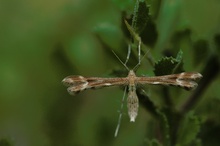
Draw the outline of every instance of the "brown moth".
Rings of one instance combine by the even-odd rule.
[[[127,103],[128,113],[131,122],[135,122],[135,120],[138,114],[138,109],[139,105],[138,98],[136,92],[136,87],[139,85],[149,84],[156,85],[165,85],[178,86],[189,90],[192,89],[196,88],[198,84],[194,81],[203,77],[202,76],[201,74],[196,72],[184,72],[177,74],[173,74],[160,76],[148,77],[137,77],[134,71],[139,66],[140,66],[141,61],[144,57],[141,60],[141,40],[139,40],[138,49],[138,63],[131,71],[126,65],[129,59],[131,51],[131,47],[132,46],[128,45],[128,52],[126,60],[124,64],[117,55],[113,52],[118,59],[122,64],[129,72],[127,76],[127,77],[104,78],[100,77],[84,77],[79,75],[75,75],[69,76],[63,79],[62,82],[64,85],[68,86],[67,90],[71,95],[75,95],[75,94],[85,90],[88,89],[95,89],[103,87],[116,86],[125,86],[126,88],[124,93],[123,100],[124,102],[125,93],[128,86],[128,92]],[[118,124],[115,133],[115,137],[116,137],[119,129],[122,115],[120,112]],[[123,103],[121,106],[121,111],[123,107]],[[148,53],[146,51],[146,53],[144,56]]]
[[[68,86],[67,91],[72,95],[74,95],[79,92],[83,91],[87,89],[94,89],[102,87],[117,86],[128,86],[128,96],[127,101],[128,113],[131,122],[134,122],[136,117],[138,113],[138,98],[136,92],[136,87],[139,83],[140,84],[167,85],[178,86],[189,90],[192,89],[196,88],[198,84],[194,81],[201,78],[203,76],[199,73],[193,72],[183,72],[179,74],[175,74],[159,76],[151,77],[140,77],[136,76],[134,71],[130,70],[127,77],[104,78],[98,77],[93,77],[73,76],[69,76],[63,79],[62,81],[64,85]]]

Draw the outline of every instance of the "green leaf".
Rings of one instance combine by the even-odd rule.
[[[143,31],[146,26],[149,19],[149,7],[147,7],[146,2],[143,0],[137,0],[134,8],[134,12],[132,22],[132,27],[136,33],[140,34]]]
[[[150,17],[149,16],[149,8],[144,0],[137,0],[134,7],[134,11],[132,19],[132,24],[130,25],[125,19],[125,23],[132,37],[139,42],[141,42],[141,38],[139,36],[143,31],[145,28]]]
[[[182,58],[182,54],[183,54],[181,50],[180,49],[179,53],[178,53],[176,58],[170,57],[163,57],[162,59],[155,63],[155,68],[154,72],[156,76],[165,75],[176,73],[180,73],[184,71],[183,66]]]
[[[186,115],[181,123],[179,127],[177,145],[186,146],[187,146],[192,143],[196,143],[194,142],[198,141],[196,138],[196,137],[200,130],[200,121],[198,117],[194,115],[194,112],[192,111],[187,114]]]

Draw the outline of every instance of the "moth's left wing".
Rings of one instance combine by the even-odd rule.
[[[162,76],[148,77],[137,77],[137,83],[144,84],[150,84],[157,85],[155,84],[165,85],[169,85],[178,86],[184,88],[188,90],[196,88],[198,84],[194,81],[203,77],[202,76],[200,73],[190,72],[182,72],[184,73],[176,74],[166,75]]]

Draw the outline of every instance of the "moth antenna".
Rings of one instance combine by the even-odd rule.
[[[141,59],[141,41],[140,39],[138,46],[138,63],[132,70],[136,71],[140,65],[142,60],[143,60],[149,51],[149,48],[148,50],[143,56]]]
[[[127,85],[124,90],[123,98],[122,99],[122,103],[120,108],[120,112],[118,122],[115,132],[114,137],[117,137],[118,133],[121,123],[122,116],[122,112],[124,105],[125,95],[126,97]]]
[[[129,71],[129,68],[125,65],[127,64],[123,63],[123,61],[118,57],[116,53],[112,50],[113,53],[117,58],[124,67]]]
[[[138,46],[138,64],[142,63],[141,62],[141,45],[142,41],[141,43],[141,38],[140,38]]]
[[[128,47],[128,51],[125,63],[124,64],[126,65],[130,57],[131,49],[131,45],[129,43]]]
[[[138,45],[138,64],[132,69],[134,70],[138,69],[139,65],[140,66],[142,58],[141,60],[141,40],[140,38]]]

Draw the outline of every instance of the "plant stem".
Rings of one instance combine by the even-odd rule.
[[[183,114],[187,112],[192,109],[199,100],[201,97],[201,96],[207,87],[209,87],[209,84],[219,75],[220,69],[220,62],[218,56],[214,55],[210,57],[202,73],[203,75],[203,77],[200,82],[198,87],[196,89],[191,95],[185,103],[181,106],[180,111]]]

